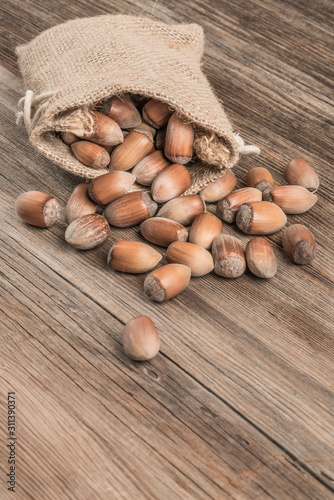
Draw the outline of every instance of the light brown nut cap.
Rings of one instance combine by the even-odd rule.
[[[186,226],[192,223],[195,217],[199,214],[205,211],[206,206],[204,200],[198,195],[185,195],[187,196],[182,196],[172,199],[162,206],[157,215],[158,217],[162,217],[166,218],[171,219],[181,224]]]
[[[190,174],[188,170],[184,165],[178,164],[171,164],[164,169],[154,178],[151,188],[151,195],[154,200],[159,203],[165,203],[170,200],[179,196],[189,188],[192,182]]]
[[[114,146],[123,142],[123,136],[122,131],[118,124],[113,120],[107,116],[97,111],[93,111],[92,115],[94,122],[94,132],[91,134],[84,135],[83,138],[88,140],[88,141],[96,143],[102,146]]]
[[[173,113],[168,122],[164,150],[165,154],[173,163],[184,164],[190,161],[193,155],[194,129],[191,123],[187,123],[175,113]]]
[[[154,140],[156,133],[156,129],[144,121],[141,121],[141,123],[135,127],[130,130],[130,131],[134,131],[145,135],[153,141],[155,141]]]
[[[317,201],[318,197],[304,187],[295,185],[289,185],[287,186],[277,186],[271,189],[265,190],[263,193],[263,200],[272,202],[279,206],[285,214],[299,214],[304,213],[310,209]]]
[[[222,224],[221,220],[214,215],[207,212],[205,212],[196,216],[193,222],[189,232],[189,242],[194,243],[206,249],[211,248],[212,243],[215,237],[221,233],[222,229]]]
[[[236,187],[237,179],[233,173],[229,169],[225,169],[224,173],[221,177],[204,188],[200,193],[204,200],[204,201],[213,203],[218,201],[225,197]]]
[[[160,347],[160,339],[158,333],[152,320],[146,316],[140,316],[131,320],[125,325],[123,333],[123,346],[125,354],[130,358],[134,360],[141,361],[149,360],[153,358],[158,354]]]
[[[226,222],[230,223],[234,222],[236,215],[238,209],[242,204],[254,201],[258,201],[262,200],[262,192],[256,188],[250,187],[242,188],[232,192],[223,199],[219,201],[217,205],[217,209],[216,213],[218,217]]]
[[[258,277],[263,278],[272,278],[276,274],[277,270],[277,260],[271,245],[268,241],[261,237],[257,237],[248,241],[245,252],[248,267],[252,273]]]
[[[172,163],[165,157],[162,151],[155,151],[148,155],[147,155],[136,164],[131,173],[136,177],[136,182],[145,186],[150,186],[157,175],[164,169]]]
[[[232,236],[225,234],[221,234],[214,239],[212,246],[212,253],[214,261],[214,270],[216,274],[228,278],[235,278],[240,276],[245,272],[246,264],[243,248],[240,240]]]
[[[246,182],[247,186],[256,188],[262,191],[274,187],[274,181],[270,172],[266,168],[260,167],[255,167],[249,171],[246,178]]]
[[[141,233],[143,237],[152,243],[160,246],[167,247],[174,241],[186,241],[188,238],[188,230],[182,225],[170,219],[159,217],[153,217],[148,219],[141,223],[140,228]]]
[[[189,242],[175,241],[167,248],[166,258],[167,262],[183,264],[191,268],[191,276],[203,276],[211,272],[214,268],[212,255],[204,248]]]
[[[70,224],[74,220],[85,215],[92,214],[96,212],[99,205],[93,201],[88,195],[88,183],[82,183],[75,187],[67,203],[65,210],[65,219],[67,224]]]
[[[150,99],[144,106],[142,112],[144,120],[151,125],[156,128],[164,127],[167,123],[172,113],[167,103],[164,103],[154,99]]]
[[[157,302],[164,302],[174,297],[183,291],[189,283],[191,276],[191,269],[185,265],[179,264],[168,264],[152,272],[145,278],[144,285],[144,290],[148,298]]]
[[[289,163],[286,167],[284,171],[284,177],[287,182],[292,185],[299,185],[304,187],[311,192],[316,192],[318,188],[320,183],[318,175],[314,169],[307,161],[302,158],[296,158]]]
[[[156,213],[158,206],[151,198],[147,192],[141,191],[135,191],[137,192],[128,193],[109,204],[105,208],[104,215],[110,224],[119,227],[131,227],[139,224]]]
[[[111,152],[110,170],[128,170],[132,168],[147,155],[151,154],[155,149],[153,142],[153,139],[142,133],[133,130],[124,138],[124,142],[114,149],[112,153]]]
[[[80,250],[89,250],[103,243],[107,238],[110,232],[110,228],[106,220],[100,214],[88,214],[73,221],[67,228],[65,234],[65,239],[68,244]]]
[[[51,227],[58,219],[60,215],[60,207],[56,199],[48,194],[36,191],[29,191],[20,195],[16,200],[15,207],[17,215],[25,222],[31,225],[44,228]]]
[[[118,97],[115,96],[110,99],[106,105],[106,114],[116,122],[123,129],[129,129],[134,127],[140,124],[142,120],[139,112],[131,101],[124,99],[124,96]]]
[[[240,229],[247,234],[265,235],[274,233],[280,230],[286,224],[287,218],[283,211],[275,204],[264,201],[257,201],[244,204],[237,210],[236,223],[239,228]]]
[[[162,257],[155,249],[145,243],[134,241],[129,241],[119,240],[112,245],[108,254],[107,261],[110,268],[117,271],[137,274],[147,272],[153,269],[160,261]]]
[[[308,228],[301,224],[295,224],[287,228],[283,233],[282,240],[283,248],[292,261],[297,264],[308,264],[313,261],[316,256],[316,245],[314,237]]]
[[[71,132],[62,132],[61,135],[62,139],[65,144],[70,145],[80,140],[80,138]]]
[[[73,153],[78,160],[85,165],[95,169],[100,170],[105,168],[109,165],[110,161],[110,156],[107,150],[103,147],[97,144],[85,140],[81,140],[83,141],[74,142],[71,146]]]
[[[95,178],[90,181],[88,191],[89,196],[92,200],[101,205],[105,205],[110,203],[124,195],[135,182],[135,176],[128,172],[124,171],[112,171]]]

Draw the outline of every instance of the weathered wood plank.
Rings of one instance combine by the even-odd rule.
[[[16,358],[17,343],[31,360],[28,366],[16,367],[15,373],[5,374],[4,381],[15,385],[18,394],[25,393],[25,383],[33,383],[36,387],[30,396],[37,400],[36,406],[23,399],[20,408],[22,431],[20,438],[24,445],[35,439],[30,434],[32,426],[39,428],[36,439],[44,425],[36,426],[39,420],[43,421],[48,413],[60,405],[66,407],[66,428],[71,428],[67,441],[59,440],[57,430],[64,422],[51,419],[52,427],[43,431],[43,440],[47,446],[59,450],[38,474],[47,474],[53,462],[66,458],[68,462],[59,469],[60,477],[72,468],[71,461],[80,462],[80,468],[73,486],[76,492],[73,498],[78,498],[85,471],[94,471],[93,466],[71,451],[71,441],[87,439],[97,439],[96,447],[102,438],[108,441],[111,454],[111,474],[105,468],[103,476],[129,495],[131,486],[141,494],[136,478],[134,458],[142,457],[149,478],[152,470],[162,484],[167,475],[170,494],[159,494],[160,487],[149,481],[153,491],[146,498],[172,498],[173,494],[183,498],[201,497],[201,485],[205,484],[205,497],[219,498],[225,493],[233,498],[269,497],[276,491],[283,498],[316,498],[320,491],[304,480],[297,481],[295,469],[288,463],[289,457],[239,416],[215,393],[211,393],[169,357],[171,353],[167,346],[162,350],[165,355],[146,366],[126,360],[119,346],[122,325],[100,306],[96,321],[90,322],[92,301],[53,271],[51,282],[50,269],[36,258],[33,251],[24,250],[18,259],[20,274],[11,268],[11,256],[15,241],[10,239],[3,256],[6,279],[3,289],[7,306],[4,312],[4,324],[15,324],[19,334],[16,346],[12,346],[8,335],[5,355],[8,362]],[[184,489],[172,488],[173,468],[165,464],[159,472],[162,449],[164,458],[189,478]],[[128,471],[120,470],[114,447],[123,449],[123,459],[129,463]],[[134,444],[133,455],[125,456],[126,443],[117,443],[117,436],[125,436]],[[30,479],[31,487],[46,488],[41,490],[46,497],[49,492],[48,485],[39,485],[39,476]],[[118,475],[122,478],[128,474],[131,478],[131,485],[118,484]],[[86,436],[91,424],[96,428],[98,436]],[[33,281],[28,273],[31,263],[37,272]],[[191,481],[196,484],[199,490],[191,490]],[[55,415],[64,418],[63,412],[59,409]],[[21,480],[27,485],[28,479],[24,473]],[[96,456],[106,452],[97,447]],[[58,299],[64,295],[67,299],[66,303]],[[99,490],[106,492],[104,483]],[[77,428],[79,415],[81,429]],[[76,453],[83,453],[83,446]],[[40,397],[44,404],[37,403]],[[40,454],[46,453],[41,447]]]
[[[3,33],[0,107],[3,161],[1,171],[3,232],[2,245],[2,333],[4,340],[1,391],[15,389],[18,393],[20,432],[20,485],[22,498],[259,498],[328,499],[333,489],[334,472],[333,457],[333,249],[329,228],[333,223],[333,191],[331,126],[333,121],[330,57],[333,42],[330,21],[332,13],[330,2],[322,0],[315,7],[304,1],[282,2],[146,2],[134,0],[130,3],[102,2],[97,4],[54,2],[12,0],[2,7],[4,23]],[[19,223],[12,208],[19,192],[34,188],[51,192],[64,204],[77,181],[43,158],[30,147],[25,132],[14,127],[16,103],[23,91],[15,61],[14,47],[64,19],[107,13],[139,14],[169,22],[198,22],[204,26],[207,41],[203,67],[241,135],[262,148],[262,155],[255,159],[244,158],[236,169],[241,187],[249,168],[258,164],[270,167],[276,182],[281,184],[283,168],[289,159],[301,155],[309,159],[320,174],[319,201],[309,213],[288,220],[307,224],[315,234],[319,250],[318,258],[308,267],[293,266],[281,250],[280,233],[271,237],[280,266],[276,277],[268,282],[255,279],[248,272],[238,280],[224,280],[212,275],[194,281],[180,297],[163,305],[148,303],[142,292],[143,277],[109,272],[105,262],[109,242],[92,252],[77,252],[63,243],[64,219],[48,232]],[[128,361],[121,351],[121,325],[137,314],[149,314],[162,332],[162,354],[146,365]],[[116,237],[138,238],[137,229],[113,230]],[[1,426],[5,420],[5,391],[1,396]],[[223,230],[249,240],[229,226]],[[0,465],[5,471],[2,447]]]

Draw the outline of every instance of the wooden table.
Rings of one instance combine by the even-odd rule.
[[[328,0],[306,1],[215,1],[139,0],[123,1],[8,0],[2,4],[3,22],[1,53],[1,126],[2,130],[1,197],[2,232],[1,243],[1,475],[0,498],[48,500],[147,499],[330,499],[334,492],[333,365],[333,230],[333,143],[331,139],[333,120],[332,93],[333,3]],[[235,126],[247,143],[256,144],[263,150],[259,158],[244,157],[234,171],[243,187],[248,169],[257,165],[268,167],[278,185],[283,183],[283,169],[290,159],[301,156],[310,161],[320,175],[319,202],[305,215],[289,216],[288,223],[305,223],[315,235],[319,254],[312,264],[304,267],[293,265],[281,249],[281,232],[270,237],[278,260],[278,274],[271,280],[256,279],[248,271],[237,280],[227,280],[212,274],[192,280],[190,286],[178,297],[164,304],[151,303],[142,292],[144,277],[110,272],[105,261],[110,241],[95,250],[84,253],[72,249],[64,243],[64,217],[49,231],[27,226],[16,218],[13,202],[20,193],[31,189],[53,193],[63,206],[78,180],[39,155],[31,146],[25,131],[14,126],[17,102],[24,92],[14,53],[15,46],[31,39],[43,30],[68,19],[112,12],[140,15],[171,23],[197,22],[205,28],[206,42],[203,68]],[[161,335],[161,353],[149,363],[132,362],[123,355],[121,340],[123,326],[130,318],[143,314],[151,316]],[[7,392],[16,392],[16,495],[7,490]],[[113,231],[113,237],[139,238],[137,228]],[[248,238],[226,224],[223,231],[238,235],[245,244]]]

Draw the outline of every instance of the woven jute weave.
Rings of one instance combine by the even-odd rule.
[[[81,177],[89,179],[105,173],[85,166],[77,160],[55,132],[70,131],[80,136],[93,132],[93,121],[90,113],[96,103],[113,95],[120,95],[126,92],[140,94],[166,102],[181,116],[195,126],[195,153],[203,161],[188,165],[193,182],[188,192],[197,192],[205,186],[222,175],[224,168],[231,168],[238,160],[238,145],[232,131],[232,127],[221,105],[201,69],[201,60],[204,48],[204,37],[202,28],[198,24],[180,25],[169,25],[146,18],[118,15],[104,15],[95,17],[78,19],[61,24],[43,32],[26,45],[19,46],[16,50],[27,93],[19,104],[22,110],[19,121],[25,122],[32,144],[45,156],[63,168]]]

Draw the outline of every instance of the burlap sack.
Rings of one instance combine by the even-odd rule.
[[[145,18],[120,15],[104,15],[95,17],[73,20],[54,27],[40,34],[29,43],[17,48],[18,61],[27,91],[26,96],[19,101],[18,123],[24,123],[28,131],[32,144],[45,156],[66,170],[85,178],[93,178],[104,173],[85,166],[77,160],[55,132],[70,131],[80,136],[93,131],[93,121],[90,114],[94,104],[103,99],[126,92],[140,94],[166,102],[195,126],[195,151],[204,164],[188,164],[193,182],[188,192],[197,192],[222,174],[224,167],[231,168],[237,161],[243,141],[232,132],[232,127],[222,107],[201,70],[201,59],[203,54],[204,40],[202,28],[198,24],[182,25],[168,25]]]

